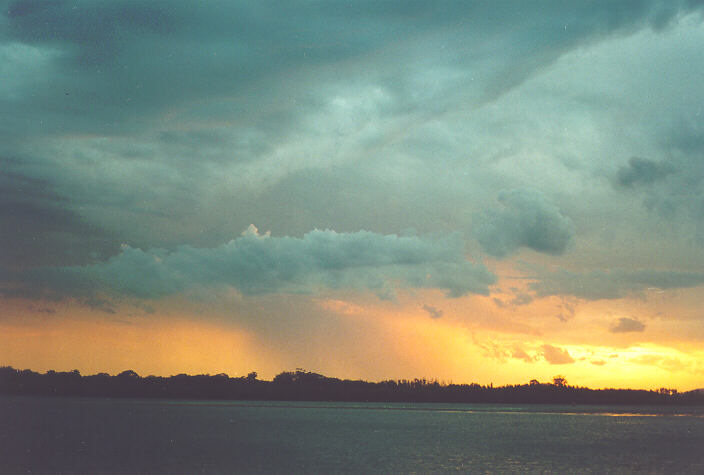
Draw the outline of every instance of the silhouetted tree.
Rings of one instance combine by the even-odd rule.
[[[82,377],[78,371],[64,372],[48,371],[44,374],[0,366],[0,394],[62,396],[89,396],[253,400],[367,401],[394,402],[499,403],[658,404],[704,404],[704,391],[692,391],[680,393],[673,389],[664,388],[654,391],[605,389],[597,390],[568,386],[565,376],[555,376],[552,384],[542,384],[532,379],[528,384],[501,386],[470,384],[442,384],[435,380],[422,379],[373,382],[342,380],[297,368],[295,372],[282,372],[271,381],[259,381],[255,372],[249,373],[246,377],[232,378],[223,373],[215,376],[178,374],[170,377],[149,376],[143,378],[130,369],[112,377],[105,373]]]
[[[139,378],[139,376],[135,371],[131,370],[125,370],[117,375],[118,378],[122,378],[137,379]]]

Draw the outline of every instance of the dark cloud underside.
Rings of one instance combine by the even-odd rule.
[[[560,295],[570,295],[589,300],[615,299],[650,291],[658,292],[669,289],[688,288],[704,285],[704,274],[691,272],[616,269],[609,271],[596,271],[585,273],[578,273],[567,271],[561,271],[541,274],[538,280],[529,284],[529,288],[539,296]]]
[[[674,168],[669,163],[661,163],[649,160],[634,157],[629,159],[628,166],[620,169],[617,176],[617,180],[620,185],[628,187],[643,184],[650,184],[663,179],[668,175],[674,172]]]
[[[243,236],[215,248],[196,248],[184,245],[171,252],[160,250],[145,251],[127,247],[118,255],[105,262],[84,266],[40,268],[19,274],[16,278],[22,281],[27,292],[63,297],[78,297],[102,294],[118,297],[157,298],[199,288],[230,286],[245,294],[289,293],[312,292],[317,290],[348,288],[371,290],[384,296],[395,288],[436,288],[446,290],[450,296],[461,296],[470,293],[488,294],[488,285],[495,283],[495,276],[483,266],[465,261],[462,242],[457,236],[435,240],[360,232],[348,234],[331,231],[312,231],[301,238],[260,236],[253,225]]]
[[[531,190],[513,190],[499,194],[499,202],[504,206],[494,211],[488,212],[484,215],[478,231],[478,240],[486,252],[497,257],[503,257],[523,247],[550,254],[560,254],[564,252],[574,237],[575,232],[574,227],[570,219],[561,214],[558,208],[547,201],[541,193]]]

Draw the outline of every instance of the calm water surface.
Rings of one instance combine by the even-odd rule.
[[[0,473],[263,473],[410,472],[421,473],[453,471],[485,472],[704,473],[704,408],[465,405],[430,404],[207,402],[80,399],[0,398]]]

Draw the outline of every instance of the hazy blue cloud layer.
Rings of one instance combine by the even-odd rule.
[[[451,295],[486,291],[494,276],[479,264],[469,264],[462,255],[546,262],[575,272],[547,274],[532,284],[536,296],[565,293],[585,298],[614,298],[657,286],[665,289],[703,284],[697,272],[704,266],[704,121],[704,49],[703,2],[651,0],[578,2],[466,1],[247,2],[0,0],[0,261],[10,293],[22,284],[75,294],[82,288],[146,296],[168,295],[194,285],[232,285],[244,293],[308,291],[326,287],[347,286],[376,290],[383,282],[446,289]],[[420,235],[461,233],[467,240],[453,240],[450,254],[414,264],[385,263],[374,246],[409,229]],[[263,239],[260,251],[284,267],[276,269],[264,258],[254,279],[244,279],[245,261],[232,263],[234,275],[214,270],[218,259],[206,257],[246,243],[221,245],[253,222],[288,237]],[[329,245],[310,229],[336,229],[339,250],[356,235],[372,263],[335,269],[311,263],[314,245]],[[291,269],[274,250],[292,245]],[[122,274],[142,265],[146,270],[132,282]],[[531,303],[525,295],[511,305]],[[376,238],[361,239],[365,228]]]
[[[434,288],[446,290],[450,296],[456,297],[471,293],[488,294],[488,286],[495,282],[495,276],[483,266],[465,260],[462,241],[456,236],[439,239],[423,239],[412,236],[383,235],[362,231],[349,234],[314,230],[301,238],[262,236],[251,226],[241,237],[214,248],[200,248],[181,246],[172,251],[154,249],[147,251],[125,246],[121,252],[107,261],[85,266],[38,268],[20,274],[16,279],[22,282],[26,291],[41,295],[79,298],[101,294],[115,297],[158,298],[200,288],[229,286],[246,295],[274,293],[307,293],[325,289],[365,289],[385,295],[397,288]],[[96,308],[101,300],[88,297],[89,305]]]
[[[586,273],[578,273],[567,271],[548,272],[537,276],[537,281],[529,283],[529,288],[535,292],[539,297],[554,295],[570,295],[589,300],[614,299],[620,298],[635,294],[641,294],[646,291],[661,292],[665,290],[681,288],[689,288],[704,285],[704,273],[643,270],[633,270],[618,269],[609,271],[594,271]]]

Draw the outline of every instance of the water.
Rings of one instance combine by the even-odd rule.
[[[704,408],[462,405],[423,404],[212,402],[82,399],[0,398],[0,473],[260,473],[411,472],[420,473],[454,471],[491,472],[631,473],[704,473]]]

